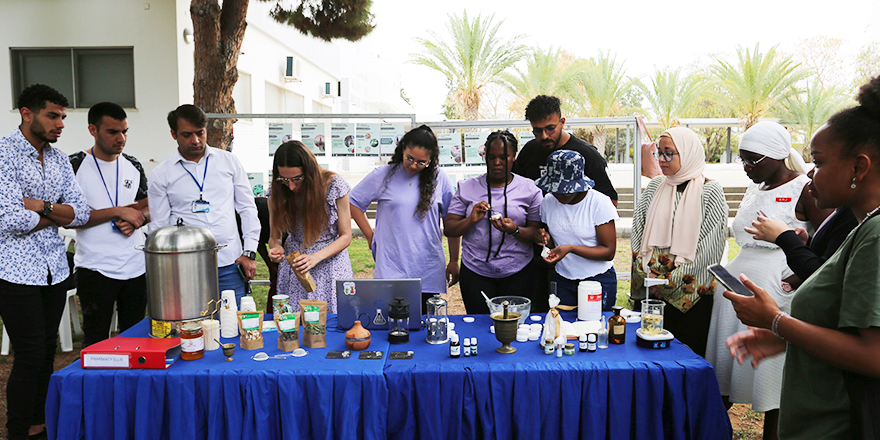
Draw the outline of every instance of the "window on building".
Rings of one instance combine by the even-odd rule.
[[[89,108],[98,102],[111,101],[127,108],[135,108],[133,48],[65,48],[43,49],[14,49],[10,49],[13,74],[13,100],[15,100],[26,87],[36,83],[46,84],[56,89],[68,98],[71,108]]]
[[[252,113],[251,100],[251,75],[246,73],[239,72],[238,80],[233,89],[232,95],[237,113]]]

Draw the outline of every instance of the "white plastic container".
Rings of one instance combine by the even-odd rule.
[[[599,320],[602,315],[602,294],[601,283],[594,281],[581,281],[578,286],[578,320],[586,321]]]
[[[223,338],[233,338],[238,336],[237,309],[234,290],[224,290],[221,294],[220,323],[221,330],[220,333]]]

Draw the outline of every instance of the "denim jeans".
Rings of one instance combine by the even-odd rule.
[[[555,274],[555,280],[557,284],[557,296],[560,300],[560,304],[567,305],[578,305],[578,293],[577,295],[578,284],[582,281],[596,281],[601,284],[603,297],[602,304],[603,311],[610,311],[612,306],[616,304],[617,290],[616,270],[612,267],[606,272],[588,278],[576,280],[570,280],[558,274]]]
[[[246,295],[246,283],[240,274],[237,264],[234,263],[230,265],[218,268],[219,282],[219,286],[220,292],[227,290],[234,290],[238,310],[241,310],[241,298]]]

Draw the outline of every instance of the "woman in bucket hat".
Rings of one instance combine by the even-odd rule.
[[[584,176],[584,157],[572,150],[557,150],[548,157],[546,174],[535,182],[547,194],[540,208],[541,219],[548,229],[540,231],[549,250],[543,258],[549,263],[555,263],[556,294],[563,305],[577,305],[577,290],[579,282],[587,280],[596,281],[602,285],[603,299],[603,310],[610,310],[616,301],[617,287],[616,273],[613,267],[613,260],[616,250],[616,236],[615,221],[619,219],[616,209],[609,197],[596,191],[590,191],[594,183]]]
[[[705,356],[707,338],[716,282],[706,268],[711,265],[719,263],[724,252],[727,229],[728,209],[721,184],[702,175],[705,165],[705,152],[698,135],[686,127],[674,127],[662,132],[655,157],[659,162],[663,175],[654,178],[647,186],[637,204],[633,218],[631,246],[633,254],[632,295],[634,299],[644,298],[644,278],[659,278],[667,280],[665,284],[650,287],[650,297],[662,299],[669,305],[664,311],[664,327],[700,356]]]

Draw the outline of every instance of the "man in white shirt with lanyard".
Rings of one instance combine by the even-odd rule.
[[[96,139],[93,147],[70,156],[71,165],[91,210],[89,221],[78,229],[74,261],[76,268],[76,285],[83,313],[84,348],[108,337],[115,302],[117,310],[119,329],[124,331],[144,318],[147,301],[145,275],[145,255],[134,247],[144,244],[144,234],[138,230],[148,219],[147,181],[143,168],[137,159],[122,152],[127,140],[128,125],[125,110],[115,103],[103,102],[93,106],[88,112],[89,132]]]
[[[218,253],[219,279],[220,290],[235,290],[238,306],[246,290],[246,283],[240,272],[248,279],[254,278],[256,270],[255,253],[261,228],[252,192],[244,169],[237,158],[229,152],[207,146],[207,116],[199,107],[186,104],[168,113],[168,121],[172,136],[179,148],[152,171],[149,182],[149,196],[152,221],[149,228],[151,232],[161,227],[176,224],[178,218],[182,218],[185,225],[205,227],[212,231],[219,245],[225,245]],[[242,235],[240,238],[235,217],[236,211],[240,215]]]

